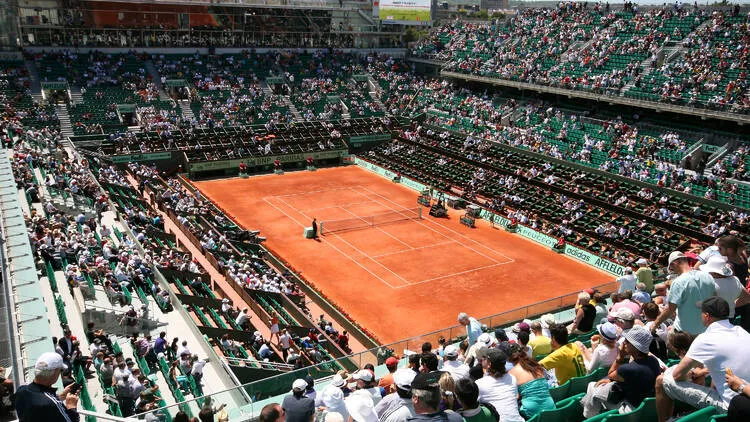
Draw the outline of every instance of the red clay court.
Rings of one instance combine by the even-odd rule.
[[[449,219],[439,219],[428,216],[428,208],[423,208],[422,219],[399,221],[377,226],[322,235],[318,241],[303,238],[303,228],[310,226],[313,217],[324,222],[361,217],[390,212],[408,213],[417,207],[417,192],[358,167],[351,166],[274,175],[195,182],[197,187],[245,228],[261,230],[269,248],[278,254],[361,325],[367,328],[385,344],[455,325],[457,313],[464,311],[478,318],[531,304],[610,281],[612,276],[559,254],[531,241],[485,224],[472,229],[459,224],[460,210],[449,210]]]

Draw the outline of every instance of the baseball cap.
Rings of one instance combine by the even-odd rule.
[[[588,288],[583,290],[583,292],[585,292],[591,296],[595,293],[595,290],[592,288]]]
[[[444,357],[450,358],[454,358],[458,356],[459,348],[454,345],[449,345],[444,348],[444,349],[443,353]]]
[[[308,382],[303,379],[296,379],[293,383],[291,388],[295,391],[305,391],[307,388],[307,383]]]
[[[362,390],[358,390],[351,394],[350,394],[348,398],[344,400],[346,409],[355,422],[378,422],[378,418],[374,410],[374,403],[372,398],[369,393]]]
[[[504,368],[506,364],[507,359],[507,355],[502,351],[498,349],[488,349],[486,360],[487,358],[490,363],[490,368],[496,370],[500,370],[500,368]]]
[[[705,264],[701,265],[700,270],[707,273],[714,273],[719,274],[725,277],[729,277],[733,274],[732,270],[728,264],[728,261],[726,257],[719,255],[711,256]]]
[[[438,382],[440,377],[443,373],[436,371],[426,373],[420,373],[415,376],[411,383],[411,388],[414,389],[426,390],[435,389],[439,388]]]
[[[611,341],[616,340],[618,336],[618,331],[617,326],[609,322],[605,322],[605,323],[597,325],[597,330],[600,335],[604,338]]]
[[[39,356],[35,364],[35,370],[38,371],[60,369],[65,371],[68,367],[64,362],[62,357],[58,353],[52,352],[46,352]]]
[[[636,326],[624,333],[624,338],[631,344],[638,350],[643,353],[649,353],[650,345],[653,338],[649,330],[642,326]]]
[[[610,313],[609,316],[616,319],[620,319],[624,320],[631,321],[635,320],[635,315],[631,309],[626,307],[621,307],[615,311]]]
[[[366,369],[363,369],[356,372],[351,376],[355,380],[361,380],[365,382],[370,382],[372,381],[374,377],[372,372],[371,371]]]
[[[632,274],[633,270],[631,267],[626,267],[624,271],[625,271],[626,274]]]
[[[668,266],[669,266],[675,261],[679,259],[687,259],[687,257],[682,252],[678,251],[674,251],[669,255],[668,262]]]
[[[399,361],[400,360],[395,357],[391,356],[392,357],[388,357],[385,362],[385,365],[390,368],[396,367],[398,365]]]
[[[338,412],[326,412],[324,416],[324,422],[345,422],[342,414]]]
[[[701,306],[701,310],[706,313],[715,318],[721,319],[721,320],[729,318],[730,311],[728,302],[724,299],[717,296],[713,296],[703,301]]]
[[[402,389],[407,390],[411,389],[412,382],[417,374],[412,369],[406,368],[400,368],[393,373],[393,377],[394,383],[397,387]]]
[[[641,258],[636,261],[636,264],[640,266],[649,264],[648,263],[648,262],[645,258]]]

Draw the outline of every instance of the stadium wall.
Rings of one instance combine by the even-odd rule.
[[[125,48],[105,47],[79,47],[74,50],[79,53],[87,53],[94,51],[110,54],[126,54],[130,52],[154,54],[209,54],[209,48],[174,48],[156,47],[152,48],[142,47]],[[365,54],[373,52],[381,54],[389,55],[393,57],[406,57],[406,48],[344,48],[335,50],[346,53]],[[252,48],[256,53],[263,53],[279,51],[304,50],[308,52],[325,51],[329,51],[329,49],[317,48],[302,48],[298,49],[282,48]],[[213,49],[214,53],[218,55],[225,54],[238,54],[252,49],[251,48],[217,48]],[[60,51],[61,47],[45,46],[36,46],[34,47],[25,47],[24,50],[31,53]]]

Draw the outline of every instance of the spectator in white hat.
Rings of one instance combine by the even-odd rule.
[[[449,345],[444,348],[443,355],[444,360],[441,370],[450,373],[454,380],[457,381],[460,379],[469,377],[469,372],[470,368],[465,364],[458,360],[459,348],[454,345]]]
[[[576,344],[583,355],[587,373],[591,373],[600,368],[605,367],[609,368],[616,358],[618,351],[617,341],[619,337],[617,326],[609,322],[605,322],[596,326],[597,332],[591,339],[591,347],[589,348],[579,341]]]
[[[394,384],[397,392],[386,395],[375,407],[375,412],[381,422],[404,422],[415,415],[413,404],[411,398],[411,383],[417,374],[414,371],[407,368],[402,368],[396,370],[393,374]]]
[[[353,422],[378,422],[378,418],[374,410],[374,405],[371,394],[363,390],[358,390],[349,395],[344,402],[349,415]]]
[[[286,415],[286,422],[309,422],[313,420],[315,413],[315,404],[313,400],[305,396],[305,392],[307,388],[307,382],[303,379],[296,379],[292,385],[292,394],[285,397],[281,405]]]
[[[546,314],[541,316],[540,321],[542,328],[542,334],[546,337],[551,338],[550,327],[556,323],[554,315],[550,314]]]
[[[372,396],[372,399],[375,405],[382,399],[380,389],[377,385],[372,371],[368,369],[362,369],[352,374],[351,379],[356,381],[356,389],[360,391],[365,391]]]
[[[616,281],[619,285],[618,292],[621,293],[627,290],[634,290],[636,285],[637,279],[636,275],[633,272],[632,268],[626,266],[625,270],[625,274],[622,276],[617,278]]]
[[[668,258],[668,267],[669,271],[678,275],[671,283],[667,299],[668,304],[666,309],[660,313],[653,326],[657,327],[674,315],[674,328],[682,331],[686,331],[695,336],[703,332],[705,328],[701,322],[700,304],[706,299],[716,294],[716,288],[712,277],[707,273],[695,270],[691,266],[686,256],[681,251],[673,251]]]
[[[322,407],[328,412],[336,412],[342,415],[346,421],[348,414],[344,402],[344,394],[342,388],[346,387],[346,382],[341,375],[338,374],[333,376],[331,383],[322,390],[317,396],[315,402],[315,406]]]
[[[652,292],[653,290],[653,272],[649,266],[647,260],[643,258],[638,259],[635,264],[639,267],[635,274],[638,282],[645,283],[647,291]]]
[[[624,407],[626,411],[637,408],[645,398],[652,395],[655,381],[661,370],[658,359],[648,354],[652,338],[648,330],[641,326],[637,326],[624,335],[625,341],[619,349],[617,358],[612,365],[607,378],[588,384],[586,396],[580,401],[584,409],[583,413],[585,418],[590,418],[604,411]],[[614,395],[610,394],[615,387],[620,391],[622,395]],[[616,401],[612,398],[618,396],[622,397]]]
[[[744,306],[750,299],[750,295],[741,284],[739,279],[734,275],[726,257],[719,255],[713,255],[700,268],[699,270],[712,275],[718,296],[726,300],[730,308],[729,319],[735,318],[735,307]]]
[[[78,397],[77,392],[72,392],[76,383],[72,383],[65,387],[60,395],[56,395],[56,389],[52,387],[57,381],[62,371],[68,369],[60,355],[53,352],[42,353],[35,363],[35,378],[31,384],[20,386],[15,393],[15,410],[20,422],[44,421],[49,422],[62,422],[79,421],[79,416],[77,411]]]
[[[482,333],[477,339],[477,341],[471,346],[467,352],[467,359],[471,360],[472,364],[478,356],[482,355],[491,347],[493,343],[492,338],[489,333]]]

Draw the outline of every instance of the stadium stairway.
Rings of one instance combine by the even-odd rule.
[[[151,60],[147,60],[143,63],[148,73],[151,77],[159,92],[159,101],[169,101],[170,98],[165,91],[160,78],[158,71]]]
[[[41,84],[36,63],[32,60],[25,60],[25,66],[29,74],[29,78],[31,83],[31,88],[32,96],[36,102],[39,99],[41,99]]]
[[[60,123],[61,131],[62,135],[66,138],[74,135],[72,124],[66,105],[55,105],[55,111],[58,117]]]
[[[196,118],[190,106],[190,100],[179,100],[178,104],[180,107],[183,119],[188,122],[191,122]],[[160,97],[161,95],[161,89],[160,91]]]
[[[286,106],[287,106],[292,114],[295,118],[296,120],[300,121],[304,120],[302,115],[301,114],[295,106],[291,99],[289,95],[285,95],[282,97]]]
[[[80,87],[78,86],[71,86],[70,88],[71,104],[72,105],[80,104],[84,102]]]
[[[369,90],[368,92],[370,96],[380,109],[385,111],[386,114],[388,114],[388,110],[382,102],[378,94],[379,86],[372,76],[368,74],[368,82]]]

